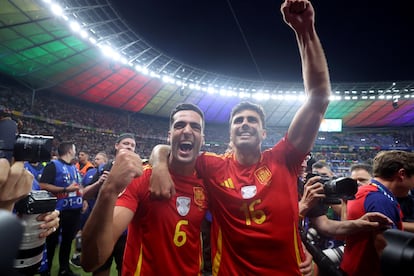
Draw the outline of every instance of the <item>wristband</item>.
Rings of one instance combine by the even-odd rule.
[[[66,187],[63,187],[63,193],[66,193]]]

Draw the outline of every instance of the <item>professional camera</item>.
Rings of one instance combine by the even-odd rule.
[[[354,199],[357,191],[358,187],[357,181],[351,178],[347,177],[343,177],[332,179],[327,176],[319,176],[322,178],[318,181],[323,184],[326,197],[323,201],[326,204],[339,204],[341,203],[340,199],[345,199],[347,200]],[[308,173],[306,177],[306,181],[315,176],[318,176],[318,174]]]
[[[395,229],[389,229],[384,232],[384,236],[387,244],[383,251],[381,255],[381,271],[384,276],[399,275],[412,275],[412,267],[414,263],[414,234],[412,233],[399,230]]]
[[[4,143],[3,134],[2,130],[0,125],[0,158],[6,158],[10,161],[12,161],[10,157],[14,157],[14,161],[27,161],[31,163],[39,162],[50,161],[51,155],[52,142],[53,138],[52,136],[33,135],[25,134],[19,134],[16,136],[14,136],[14,145],[8,145]]]
[[[0,158],[7,158],[11,163],[14,157],[14,161],[28,161],[32,163],[46,161],[50,161],[53,136],[36,135],[22,134],[18,134],[17,123],[11,119],[11,113],[1,106],[0,107]]]
[[[33,191],[26,197],[22,199],[15,204],[15,209],[19,217],[22,219],[24,227],[24,231],[18,254],[15,260],[14,267],[21,273],[25,275],[31,275],[36,274],[41,263],[44,249],[45,238],[39,238],[39,234],[45,230],[38,228],[43,222],[35,219],[41,214],[54,211],[56,207],[57,198],[45,190],[41,190],[39,191]]]
[[[309,228],[307,231],[301,227],[301,234],[302,240],[306,248],[312,256],[314,261],[318,265],[319,271],[319,275],[324,276],[344,276],[345,274],[339,267],[341,262],[344,250],[344,246],[341,246],[333,248],[322,250],[320,246],[320,237],[317,231],[313,228]]]

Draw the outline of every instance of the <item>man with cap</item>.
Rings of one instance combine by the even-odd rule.
[[[123,256],[126,240],[127,235],[127,231],[124,232],[117,241],[114,247],[113,251],[111,255],[105,263],[105,264],[92,273],[95,275],[110,275],[110,270],[112,263],[113,259],[115,259],[116,267],[118,271],[118,275],[121,275],[121,272],[123,260]],[[100,188],[104,182],[105,182],[114,163],[114,160],[111,160],[103,166],[102,170],[98,170],[89,183],[93,183],[84,188],[84,199],[87,200],[92,199],[96,199]],[[115,142],[114,148],[115,154],[115,159],[117,154],[121,149],[125,149],[130,151],[135,152],[136,144],[135,138],[134,134],[130,133],[124,133],[119,135]]]

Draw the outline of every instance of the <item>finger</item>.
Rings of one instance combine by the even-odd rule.
[[[296,14],[300,14],[304,12],[306,10],[307,4],[308,3],[302,2],[293,2],[290,6],[289,8],[289,12]]]
[[[171,196],[174,196],[176,194],[175,185],[172,185],[171,190]]]
[[[8,176],[10,168],[10,164],[8,160],[4,158],[1,158],[0,161],[0,187],[6,183]]]
[[[23,162],[15,162],[10,168],[10,169],[7,181],[9,184],[10,185],[14,185],[19,181],[17,180],[21,179],[24,174],[25,171]]]
[[[52,227],[50,228],[46,231],[39,234],[41,235],[38,235],[42,238],[44,238],[48,236],[57,231],[57,228],[56,227]]]

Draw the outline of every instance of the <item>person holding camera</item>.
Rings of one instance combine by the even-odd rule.
[[[34,176],[24,168],[24,162],[20,161],[16,162],[11,166],[8,160],[4,158],[0,158],[0,210],[13,212],[16,202],[27,197],[32,190]],[[39,227],[44,230],[39,235],[40,238],[44,238],[56,231],[59,226],[60,217],[59,216],[60,212],[57,210],[41,214],[38,218],[38,221],[44,221]]]
[[[391,227],[395,229],[403,230],[403,215],[396,197],[405,196],[410,189],[414,188],[414,153],[398,150],[380,151],[373,160],[373,177],[369,184],[359,187],[354,200],[348,201],[347,210],[347,215],[348,219],[355,219],[369,212],[379,212],[385,215],[391,219],[393,223]],[[357,276],[374,275],[381,275],[381,265],[380,256],[386,244],[383,231],[370,231],[348,235],[345,240],[346,245],[340,268],[349,275]]]
[[[347,235],[363,231],[368,231],[382,229],[393,222],[381,213],[368,213],[357,219],[353,220],[335,220],[328,217],[324,201],[327,197],[322,179],[325,176],[330,175],[329,166],[324,162],[319,161],[314,163],[322,175],[316,175],[309,172],[306,178],[306,170],[308,163],[306,158],[302,164],[303,173],[299,175],[299,185],[303,191],[300,196],[299,205],[299,216],[302,227],[302,238],[307,248],[311,253],[317,266],[315,268],[314,275],[343,275],[339,269],[339,265],[343,251],[343,247],[326,249],[323,244],[324,239],[321,237],[342,239]]]
[[[350,168],[350,177],[355,180],[357,181],[358,186],[366,185],[369,184],[372,178],[372,166],[366,163],[356,163],[358,164],[353,164]]]
[[[318,175],[322,177],[321,182],[322,183],[328,182],[336,178],[336,177],[330,166],[327,162],[319,160],[315,162],[312,166],[312,173],[316,175]],[[342,210],[342,199],[338,199],[333,203],[327,204],[327,215],[330,219],[341,220]]]
[[[326,249],[323,244],[324,239],[331,238],[342,240],[348,235],[360,232],[368,231],[381,230],[389,226],[392,222],[388,217],[378,212],[369,212],[354,220],[335,220],[328,217],[326,211],[326,207],[324,207],[323,200],[326,196],[323,185],[320,181],[321,176],[313,176],[307,180],[304,186],[304,191],[299,203],[299,211],[300,223],[302,226],[302,239],[309,252],[311,253],[316,264],[314,275],[323,276],[343,275],[343,272],[338,268],[343,254],[344,246]]]
[[[46,241],[49,267],[52,267],[55,250],[59,242],[59,234],[61,237],[59,256],[59,275],[76,275],[70,270],[69,263],[72,242],[80,226],[81,213],[83,205],[82,190],[80,174],[73,163],[73,161],[76,156],[76,148],[74,143],[70,141],[60,142],[58,149],[59,160],[52,160],[46,165],[40,180],[40,185],[41,189],[48,191],[57,197],[56,209],[60,210],[61,214],[60,226],[57,231],[48,237]]]
[[[5,240],[1,240],[0,243],[5,246],[15,240],[16,244],[11,244],[11,247],[1,251],[1,261],[0,270],[4,273],[10,273],[9,275],[19,274],[14,268],[14,264],[15,254],[19,248],[22,237],[16,237],[16,233],[18,236],[23,230],[21,224],[20,225],[21,230],[8,227],[15,217],[11,215],[14,209],[16,202],[25,198],[32,192],[33,175],[24,168],[24,162],[22,161],[14,162],[11,166],[9,160],[0,157],[0,211],[1,217],[0,232]],[[55,232],[59,225],[59,211],[55,210],[55,211],[43,213],[37,216],[36,219],[39,223],[39,239],[43,239]]]

